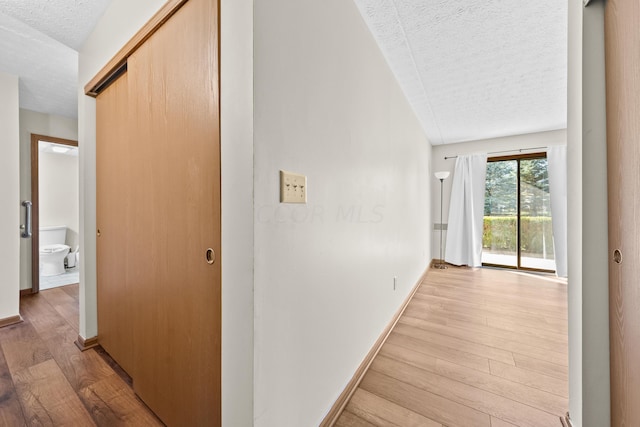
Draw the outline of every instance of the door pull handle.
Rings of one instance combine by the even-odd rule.
[[[32,238],[32,201],[22,201],[21,205],[25,207],[25,222],[21,226],[21,230],[23,230],[21,234],[21,238]]]
[[[206,252],[206,259],[208,264],[214,264],[214,263],[216,259],[215,251],[211,248],[208,248]]]

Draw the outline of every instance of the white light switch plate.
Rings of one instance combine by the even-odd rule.
[[[280,170],[280,203],[306,203],[307,199],[307,181],[306,176],[299,174]]]

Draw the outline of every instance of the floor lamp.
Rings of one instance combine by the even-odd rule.
[[[434,265],[434,268],[443,269],[448,268],[444,262],[442,251],[443,251],[443,198],[443,183],[445,179],[449,177],[450,172],[446,171],[442,171],[434,173],[435,177],[440,180],[440,226],[440,262]]]

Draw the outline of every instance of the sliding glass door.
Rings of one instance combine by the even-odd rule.
[[[546,153],[488,159],[487,167],[485,197],[482,264],[524,269],[547,271],[555,271],[553,247],[549,190]]]
[[[482,263],[518,268],[518,160],[493,161],[489,159],[487,164],[484,211],[483,244]]]

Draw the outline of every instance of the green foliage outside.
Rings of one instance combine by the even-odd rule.
[[[485,216],[494,215],[513,215],[517,214],[517,161],[501,161],[497,162],[487,162],[485,193],[484,212]]]
[[[518,197],[520,197],[521,235],[521,251],[524,256],[553,259],[553,247],[548,177],[547,170],[547,158],[532,159],[511,160],[488,162],[486,174],[483,238],[483,249],[494,253],[513,254],[517,253],[517,231]],[[518,196],[518,168],[520,181],[520,190]]]
[[[517,188],[517,177],[518,161],[514,160],[487,162],[484,213],[487,217],[494,215],[500,216],[513,215],[517,214],[518,193]],[[549,190],[547,168],[547,158],[539,159],[524,159],[519,162],[520,172],[520,205],[521,214],[536,217],[550,216]]]
[[[551,217],[547,216],[527,217],[521,217],[522,253],[528,256],[538,257],[542,257],[546,250],[546,259],[553,258],[553,246]],[[515,253],[517,250],[516,226],[516,216],[485,216],[483,228],[483,249],[497,253]]]

